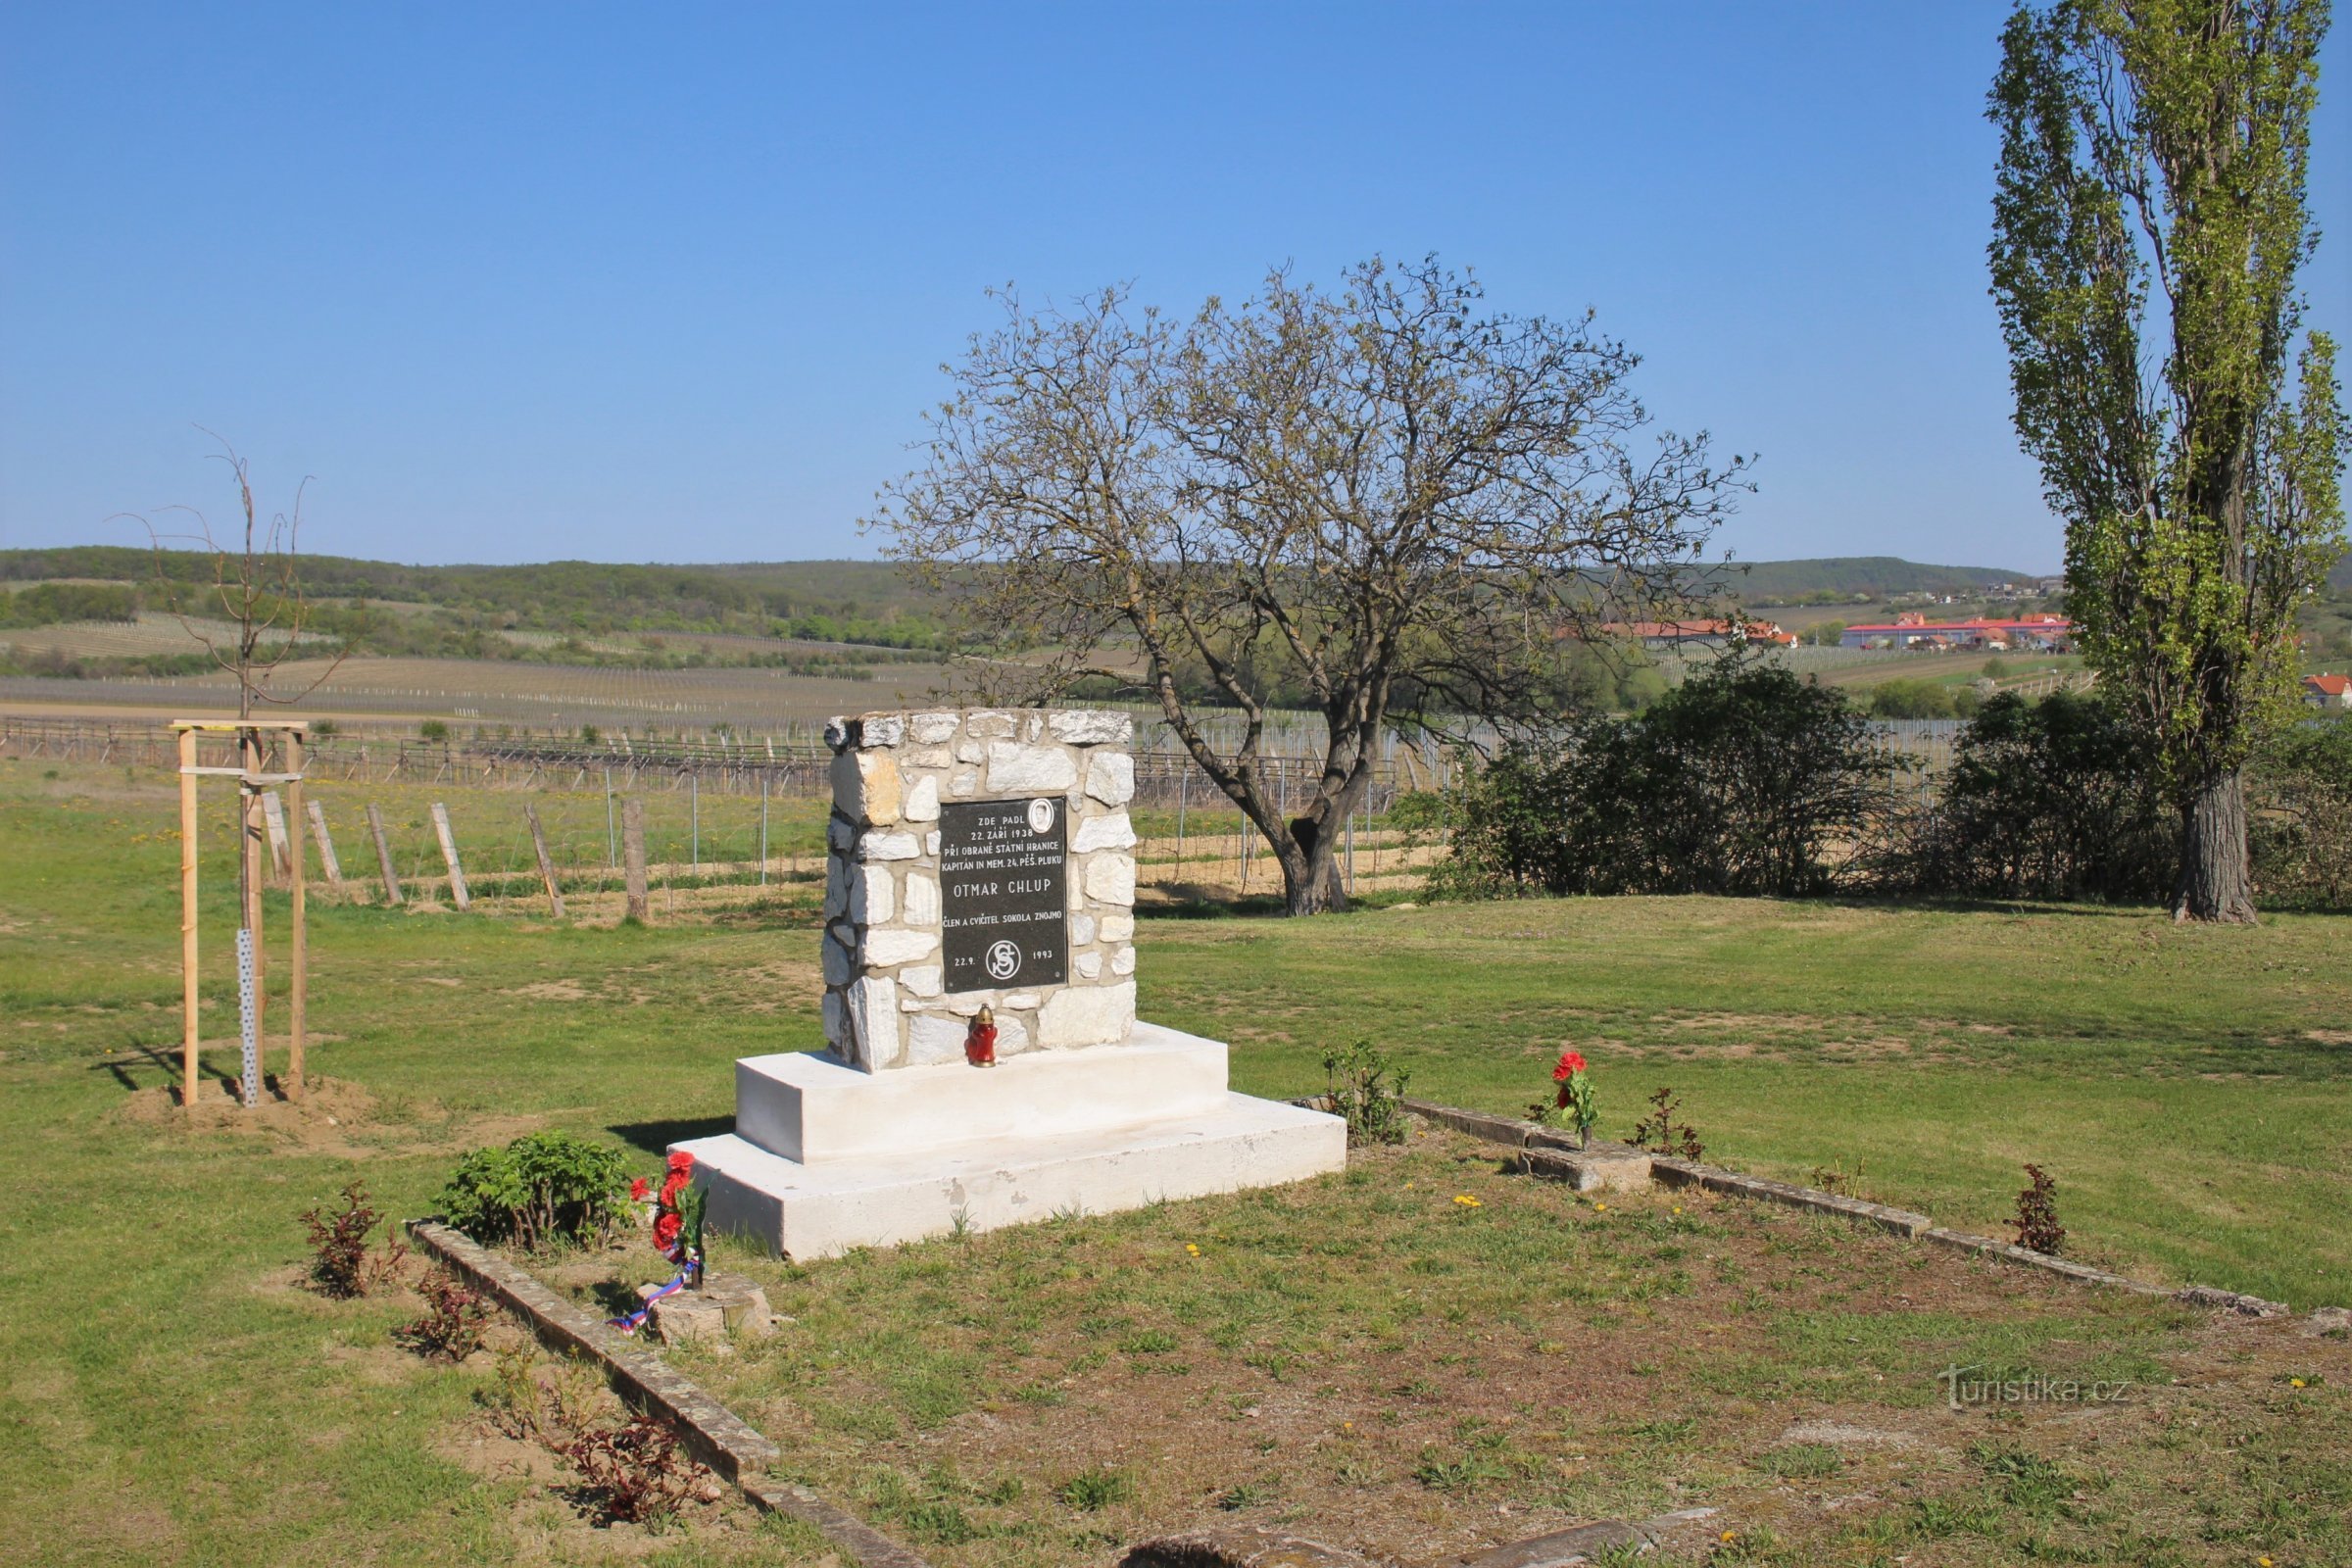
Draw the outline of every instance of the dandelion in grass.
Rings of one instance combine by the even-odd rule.
[[[1452,1201],[1457,1205],[1468,1208],[1475,1208],[1483,1206],[1482,1200],[1472,1195],[1463,1194],[1455,1196]]]
[[[1187,1243],[1185,1250],[1190,1256],[1199,1257],[1201,1250],[1198,1244]]]

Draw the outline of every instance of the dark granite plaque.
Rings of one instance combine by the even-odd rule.
[[[941,809],[941,869],[946,989],[950,994],[1063,983],[1067,970],[1066,882],[1066,804],[1057,797],[942,805]]]

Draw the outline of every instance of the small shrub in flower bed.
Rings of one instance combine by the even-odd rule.
[[[423,1316],[394,1331],[394,1337],[425,1358],[461,1361],[482,1347],[489,1308],[488,1298],[446,1268],[433,1268],[418,1286],[427,1307]]]
[[[388,1232],[382,1249],[371,1251],[368,1238],[382,1215],[372,1204],[364,1183],[354,1181],[341,1190],[341,1207],[331,1210],[322,1202],[302,1214],[314,1255],[310,1277],[323,1295],[343,1300],[363,1297],[392,1281],[408,1251],[395,1233]]]
[[[619,1150],[554,1130],[519,1137],[503,1149],[481,1149],[463,1157],[440,1200],[449,1222],[483,1244],[512,1242],[529,1251],[558,1243],[607,1242],[623,1212],[628,1183],[627,1158]]]
[[[697,1491],[696,1464],[679,1450],[676,1432],[666,1423],[639,1412],[620,1425],[583,1429],[559,1450],[581,1475],[584,1490],[604,1522],[635,1522],[658,1531],[676,1519],[681,1507]]]

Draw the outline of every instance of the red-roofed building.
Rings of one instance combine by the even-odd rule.
[[[1628,623],[1608,623],[1601,629],[1610,635],[1634,638],[1652,648],[1674,648],[1684,646],[1721,647],[1733,640],[1738,623],[1724,617],[1666,621],[1642,621]],[[1743,625],[1746,641],[1772,646],[1794,646],[1797,638],[1775,623],[1750,620]]]
[[[2352,675],[2323,673],[2304,677],[2303,684],[2305,701],[2312,706],[2324,709],[2341,709],[2352,710]]]
[[[2073,626],[2065,617],[2046,614],[2013,618],[1973,618],[1968,620],[1932,622],[1919,613],[1904,613],[1891,623],[1848,625],[1841,634],[1840,645],[1848,648],[2025,650],[2066,652],[2071,646]]]

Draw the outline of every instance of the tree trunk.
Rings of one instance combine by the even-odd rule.
[[[2242,771],[2230,771],[2201,780],[2182,814],[2180,863],[2174,906],[2175,921],[2201,921],[2249,925],[2258,922],[2251,893],[2249,838]]]
[[[1301,816],[1289,822],[1290,844],[1277,856],[1285,876],[1286,914],[1295,915],[1346,910],[1348,902],[1335,852],[1337,839],[1326,839],[1314,819]]]

